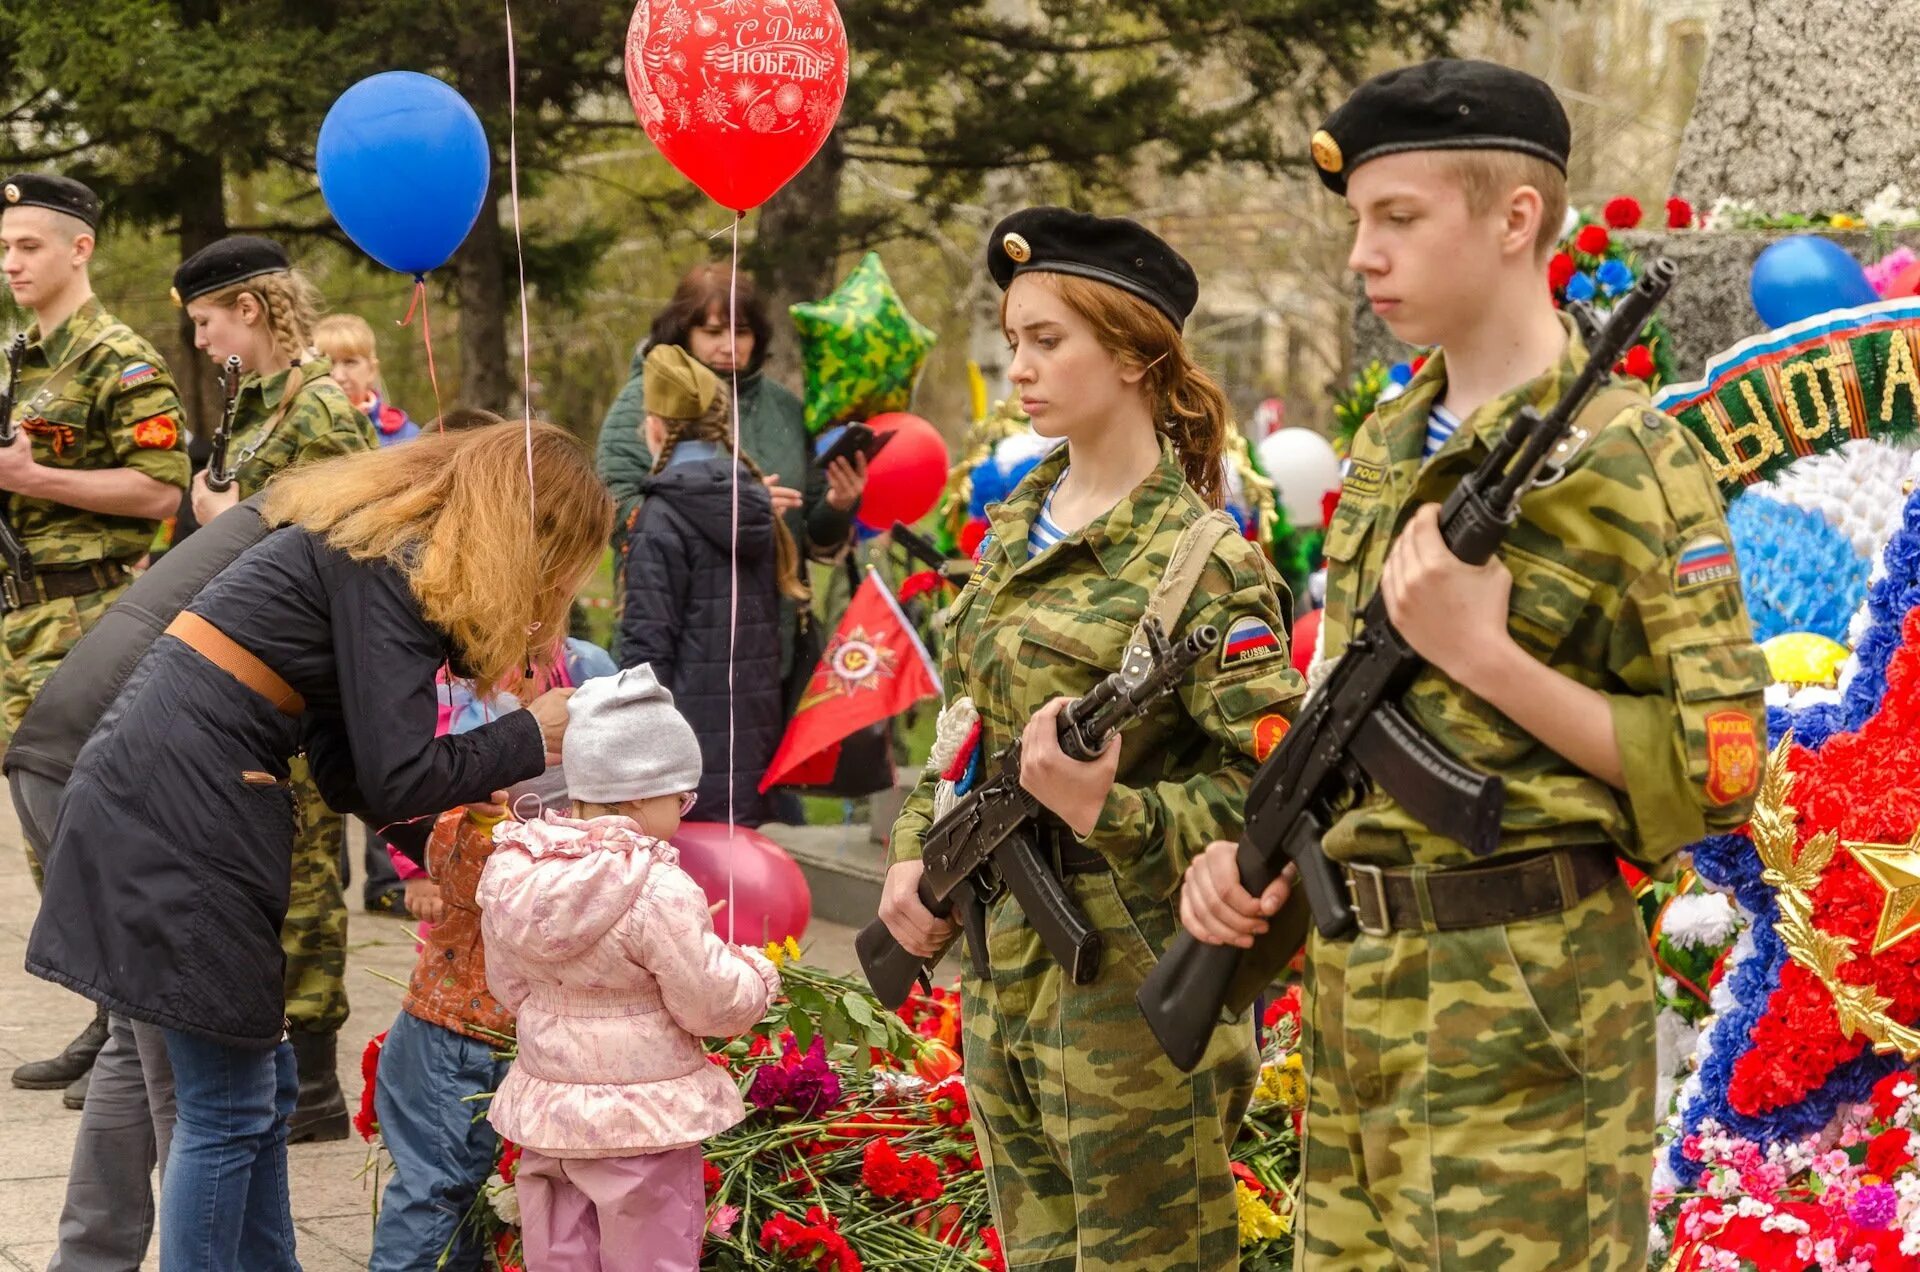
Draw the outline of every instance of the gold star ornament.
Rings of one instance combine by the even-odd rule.
[[[1848,842],[1843,845],[1859,866],[1883,888],[1886,894],[1871,953],[1877,955],[1920,931],[1920,829],[1905,845]]]

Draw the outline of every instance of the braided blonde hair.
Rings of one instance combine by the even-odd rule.
[[[723,385],[710,406],[699,418],[678,419],[655,415],[665,429],[665,438],[650,472],[657,475],[666,468],[677,445],[682,441],[711,441],[730,453],[732,449],[731,396]],[[774,519],[776,581],[781,594],[797,601],[809,601],[812,595],[801,577],[799,551],[783,517],[776,515]],[[739,455],[740,462],[756,480],[764,481],[764,475],[743,450]]]
[[[321,293],[301,271],[293,269],[259,275],[214,291],[198,299],[229,309],[235,308],[241,296],[251,294],[262,309],[275,349],[291,361],[298,362],[305,357],[313,343],[313,335],[323,303]]]

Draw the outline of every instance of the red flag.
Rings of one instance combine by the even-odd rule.
[[[759,789],[764,792],[775,785],[816,785],[832,781],[842,740],[858,730],[898,714],[916,701],[941,694],[940,682],[929,655],[887,587],[871,570],[854,596],[815,669]]]

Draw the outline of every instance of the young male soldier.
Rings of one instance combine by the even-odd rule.
[[[100,202],[82,183],[55,175],[22,173],[0,182],[0,240],[6,280],[15,301],[34,315],[12,414],[21,436],[0,450],[0,504],[31,559],[32,580],[8,569],[0,584],[0,746],[5,744],[35,695],[70,649],[129,584],[130,566],[147,552],[161,520],[176,513],[190,473],[181,435],[182,408],[170,374],[154,347],[108,314],[92,292],[87,268],[95,247]],[[64,1088],[83,1079],[107,1036],[104,1011],[59,1057],[21,1066],[12,1074],[13,1085],[33,1089]],[[29,847],[29,864],[38,882],[41,864]]]
[[[1469,568],[1447,550],[1438,529],[1438,506],[1526,405],[1550,408],[1587,358],[1571,323],[1554,309],[1544,267],[1564,217],[1569,123],[1546,84],[1492,64],[1443,60],[1392,71],[1361,86],[1312,139],[1322,182],[1345,197],[1356,219],[1351,257],[1374,310],[1401,340],[1437,348],[1404,395],[1379,410],[1356,435],[1327,545],[1329,568],[1322,657],[1337,660],[1354,636],[1357,611],[1380,589],[1397,628],[1430,664],[1404,698],[1406,710],[1460,760],[1505,779],[1506,809],[1498,851],[1485,861],[1432,832],[1379,790],[1331,828],[1324,849],[1342,865],[1363,931],[1351,940],[1308,943],[1309,1101],[1298,1233],[1301,1269],[1644,1269],[1654,1121],[1654,999],[1647,941],[1614,855],[1665,871],[1684,844],[1744,821],[1760,774],[1766,663],[1752,641],[1719,498],[1700,447],[1682,427],[1653,411],[1642,388],[1617,382],[1594,397],[1495,559]],[[1248,943],[1287,895],[1284,882],[1257,899],[1240,888],[1231,844],[1213,844],[1188,872],[1182,919],[1202,940]]]

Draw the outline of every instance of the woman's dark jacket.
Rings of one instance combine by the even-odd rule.
[[[543,772],[545,748],[537,722],[522,710],[464,735],[436,738],[435,673],[454,653],[447,638],[424,619],[400,569],[386,562],[355,562],[301,528],[274,531],[226,568],[187,606],[257,656],[305,698],[305,714],[289,718],[172,635],[156,640],[81,750],[61,805],[40,911],[28,943],[27,968],[128,1016],[235,1046],[271,1047],[285,1027],[280,929],[288,904],[295,826],[287,760],[303,750],[328,806],[380,824],[426,818]]]
[[[785,729],[780,669],[780,618],[771,501],[764,485],[742,468],[739,483],[739,604],[734,628],[731,550],[733,508],[729,458],[676,462],[647,480],[627,552],[624,605],[616,657],[623,668],[649,663],[700,740],[704,771],[693,820],[719,822],[728,820],[729,695],[733,710],[732,821],[754,827],[769,819],[769,802],[757,789]],[[730,691],[728,666],[731,642],[733,671]]]

